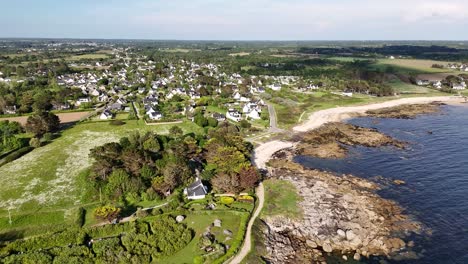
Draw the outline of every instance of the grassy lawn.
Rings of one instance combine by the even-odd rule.
[[[13,221],[12,227],[26,226],[30,224],[35,224],[35,220],[31,218],[27,221],[21,221],[14,216],[22,217],[43,212],[50,212],[54,222],[60,222],[56,211],[61,211],[63,216],[65,209],[79,206],[88,201],[87,197],[83,197],[84,191],[80,182],[80,173],[92,164],[92,160],[88,157],[90,149],[109,142],[118,141],[121,137],[126,136],[136,130],[141,132],[152,131],[162,134],[167,134],[169,129],[172,125],[166,125],[146,126],[143,121],[133,120],[127,120],[123,126],[112,126],[107,122],[87,122],[78,124],[62,133],[62,136],[47,145],[34,150],[22,157],[1,167],[0,172],[3,181],[0,187],[0,223],[8,222],[8,208],[10,208]],[[194,132],[203,134],[203,129],[190,122],[184,122],[179,125],[185,133]],[[0,224],[0,230],[4,231],[7,226]]]
[[[297,219],[302,216],[302,212],[298,205],[302,198],[297,194],[297,191],[294,185],[288,181],[275,179],[269,179],[264,181],[265,193],[265,204],[261,214],[262,217],[271,216],[276,216],[280,215],[289,217],[290,218]]]
[[[382,100],[382,99],[365,95],[359,95],[357,94],[352,97],[345,97],[327,92],[320,91],[312,94],[308,93],[294,92],[289,91],[289,89],[284,89],[284,91],[277,92],[273,92],[272,99],[268,101],[274,105],[277,115],[277,121],[280,128],[289,128],[297,124],[301,115],[305,112],[302,119],[307,118],[307,114],[320,110],[340,106],[346,106],[356,104],[360,104]]]
[[[397,92],[401,94],[419,94],[424,95],[437,93],[441,95],[443,95],[444,94],[433,89],[430,89],[426,87],[405,83],[398,79],[396,79],[391,81],[388,84],[392,86],[395,90]]]
[[[163,263],[176,264],[193,263],[194,256],[202,255],[203,253],[198,246],[199,239],[203,233],[207,231],[215,219],[220,219],[222,223],[222,227],[212,227],[211,233],[215,235],[216,239],[223,244],[230,245],[233,239],[225,241],[227,236],[223,234],[223,230],[226,229],[232,232],[234,238],[239,231],[241,223],[241,218],[242,214],[248,214],[246,213],[227,211],[218,212],[214,211],[208,213],[188,214],[186,218],[183,222],[184,223],[195,231],[194,237],[190,243],[185,248],[173,255],[162,260]]]

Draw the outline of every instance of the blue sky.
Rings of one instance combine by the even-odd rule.
[[[274,0],[147,0],[18,0],[12,1],[0,0],[1,13],[0,18],[0,37],[88,38],[149,39],[176,39],[187,40],[198,39],[221,40],[451,40],[466,40],[468,36],[468,0],[290,0],[286,1]]]

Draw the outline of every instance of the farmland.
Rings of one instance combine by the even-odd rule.
[[[90,112],[68,112],[66,113],[57,113],[57,115],[62,123],[67,123],[74,122],[78,121],[87,116]],[[14,121],[18,122],[23,125],[25,125],[27,120],[28,116],[18,116],[16,117],[6,117],[0,118],[0,121],[5,120]]]
[[[440,69],[438,68],[432,68],[432,64],[439,64],[446,65],[451,62],[443,61],[426,60],[416,59],[379,59],[377,62],[377,66],[381,67],[384,66],[393,66],[401,71],[405,71],[409,73],[413,72],[420,73],[433,73],[450,72],[454,72],[454,70],[445,68]]]

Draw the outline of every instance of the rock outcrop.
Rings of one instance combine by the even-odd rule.
[[[296,148],[296,154],[312,156],[322,158],[342,158],[346,156],[348,146],[356,146],[377,147],[390,145],[399,148],[405,148],[405,143],[397,140],[374,129],[356,126],[351,124],[339,123],[328,123],[319,128],[302,134],[296,137],[296,140],[300,141]]]
[[[402,209],[394,202],[380,197],[375,192],[379,188],[376,183],[350,175],[337,176],[330,173],[306,169],[290,160],[280,159],[274,159],[269,162],[270,168],[270,175],[293,183],[303,199],[300,203],[303,213],[302,220],[293,220],[280,216],[270,217],[263,219],[268,227],[265,231],[265,238],[268,256],[263,256],[273,263],[296,263],[321,262],[326,260],[324,256],[331,252],[342,254],[347,258],[359,259],[363,256],[368,257],[372,255],[389,256],[405,248],[406,244],[402,239],[408,233],[421,231],[421,225],[402,213]],[[278,153],[275,157],[288,157],[290,154]]]

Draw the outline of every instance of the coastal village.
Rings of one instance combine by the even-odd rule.
[[[393,138],[375,129],[341,123],[351,116],[382,118],[408,119],[439,112],[445,103],[461,104],[466,94],[468,63],[452,63],[427,68],[427,72],[415,74],[404,71],[412,61],[385,55],[362,62],[352,57],[319,57],[316,52],[310,54],[273,49],[235,53],[215,45],[206,49],[171,47],[147,48],[133,44],[70,41],[32,45],[9,55],[0,55],[1,133],[0,173],[9,179],[0,190],[15,190],[10,197],[0,196],[0,216],[6,229],[23,229],[32,239],[12,239],[0,245],[0,256],[15,260],[38,258],[72,258],[78,261],[99,259],[111,262],[124,257],[114,252],[125,252],[127,261],[175,263],[183,259],[183,263],[258,263],[259,259],[274,263],[323,263],[331,259],[363,261],[371,259],[398,258],[403,254],[420,257],[410,236],[426,236],[424,224],[410,217],[399,204],[379,195],[381,182],[308,168],[294,158],[299,156],[323,159],[345,159],[354,147],[405,149],[408,143]],[[46,204],[45,218],[50,217],[51,223],[33,224],[26,213]],[[394,73],[394,65],[378,64],[386,60],[409,63]],[[405,181],[395,178],[385,182],[386,186],[405,186]],[[16,174],[31,181],[30,185],[16,184]],[[39,55],[55,53],[63,57],[45,59]],[[16,58],[16,54],[25,54],[23,62]],[[52,224],[57,230],[45,232]],[[211,51],[224,54],[211,57]]]

